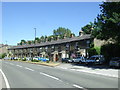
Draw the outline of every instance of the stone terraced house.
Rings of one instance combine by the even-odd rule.
[[[29,45],[18,45],[8,49],[10,53],[11,52],[13,53],[13,57],[20,57],[18,58],[27,57],[34,57],[36,56],[49,58],[52,61],[59,61],[63,58],[69,58],[78,57],[82,55],[83,56],[87,57],[87,50],[89,47],[91,42],[93,42],[93,40],[89,34],[85,34],[87,35],[83,35],[76,37],[67,38],[63,39],[59,39],[54,41],[38,43]]]

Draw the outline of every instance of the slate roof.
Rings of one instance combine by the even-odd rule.
[[[91,39],[91,35],[89,34],[87,34],[79,37],[75,37],[62,39],[56,40],[57,41],[45,42],[36,44],[28,45],[21,45],[15,46],[11,48],[7,49],[10,50],[14,49],[27,48],[38,47],[42,46],[46,46],[58,44],[69,43],[70,42],[79,41],[87,39]]]

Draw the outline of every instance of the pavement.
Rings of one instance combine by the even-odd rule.
[[[4,85],[4,82],[8,81],[10,88],[79,88],[83,90],[88,90],[92,88],[108,88],[112,90],[111,88],[118,88],[118,78],[114,77],[111,77],[103,75],[98,75],[90,73],[82,72],[80,72],[76,71],[76,66],[72,66],[69,64],[61,64],[60,66],[52,67],[40,65],[27,63],[22,62],[8,61],[2,61],[2,71],[6,77],[7,79],[6,81],[2,82]],[[70,69],[62,69],[63,66]]]
[[[119,74],[118,76],[120,69],[115,69],[100,65],[94,66],[88,66],[80,64],[74,64],[66,63],[62,63],[58,66],[57,67],[62,69],[73,70],[79,72],[91,73],[92,74],[102,75],[106,76],[119,78]]]

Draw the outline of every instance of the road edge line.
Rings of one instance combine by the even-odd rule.
[[[5,75],[1,69],[0,70],[0,71],[5,81],[6,87],[9,88],[10,88],[10,85],[9,85],[7,77]]]
[[[84,89],[84,88],[78,85],[74,84],[73,85],[74,87]]]

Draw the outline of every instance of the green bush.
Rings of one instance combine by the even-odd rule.
[[[1,55],[0,53],[0,58],[4,58],[7,54],[6,53],[2,53]]]
[[[94,55],[97,55],[98,54],[95,48],[93,47],[94,48],[90,48],[88,49],[89,57],[90,57]]]
[[[22,60],[22,61],[26,61],[26,58],[25,58],[23,59]]]
[[[101,47],[93,47],[88,49],[89,57],[93,56],[94,55],[100,55],[101,53]]]
[[[39,62],[39,60],[34,60],[36,59],[30,61],[34,62]]]
[[[94,47],[98,55],[102,54],[101,53],[101,47]]]
[[[49,59],[48,61],[45,62],[48,63],[49,63]]]

